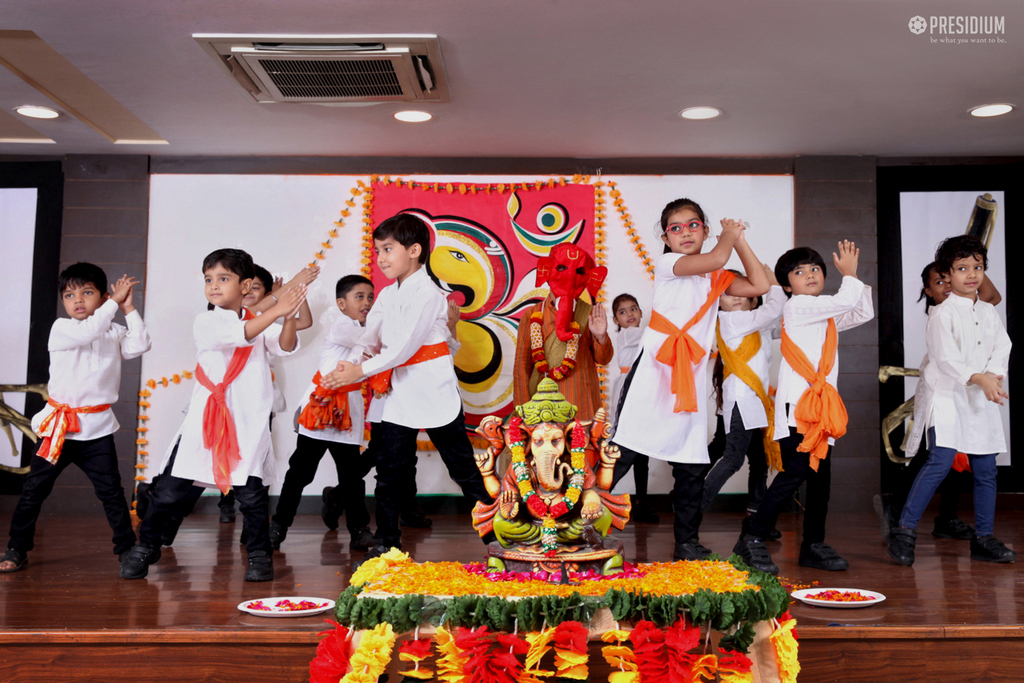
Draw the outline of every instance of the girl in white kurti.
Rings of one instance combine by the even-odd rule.
[[[613,441],[620,451],[614,478],[616,483],[627,473],[638,454],[671,462],[675,481],[672,494],[676,559],[702,559],[712,552],[698,543],[704,471],[709,460],[707,449],[707,360],[713,341],[719,296],[725,291],[738,296],[760,296],[768,290],[768,282],[758,260],[743,237],[744,224],[731,220],[722,220],[723,231],[715,247],[705,254],[700,253],[710,231],[702,209],[690,199],[679,199],[667,205],[661,215],[662,238],[667,251],[656,261],[652,316],[642,339],[642,351],[623,385],[624,396]],[[722,271],[734,248],[750,275],[750,279]]]
[[[1017,555],[993,536],[996,495],[996,454],[1007,450],[1000,412],[1007,394],[1003,388],[1012,343],[994,307],[978,299],[978,290],[985,277],[987,254],[984,245],[975,238],[966,235],[947,239],[939,247],[935,257],[939,269],[950,273],[952,295],[931,310],[926,331],[926,342],[929,362],[922,372],[921,381],[926,382],[932,391],[931,409],[927,419],[930,441],[930,457],[915,480],[898,526],[890,535],[889,554],[904,565],[913,564],[916,527],[928,502],[949,471],[956,453],[963,452],[969,456],[974,477],[975,535],[971,540],[971,559],[1001,563],[1012,562]]]
[[[717,461],[706,477],[702,508],[706,510],[728,479],[741,467],[752,439],[761,437],[761,430],[768,427],[768,415],[764,404],[755,390],[736,373],[731,373],[722,379],[719,389],[726,440],[723,457]],[[746,363],[760,382],[760,386],[767,396],[772,353],[772,334],[779,321],[786,298],[782,288],[776,284],[771,287],[762,305],[754,307],[757,299],[739,299],[726,294],[721,298],[728,299],[732,310],[720,310],[718,316],[719,333],[724,343],[735,352],[749,335],[758,335],[759,348]],[[766,485],[767,466],[758,448],[759,462],[750,462],[751,473],[748,512],[756,511]]]

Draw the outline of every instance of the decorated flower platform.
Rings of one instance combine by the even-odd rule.
[[[416,563],[398,550],[363,563],[337,601],[335,629],[325,632],[310,669],[312,683],[371,683],[384,673],[410,680],[435,680],[456,683],[537,683],[554,678],[631,683],[664,682],[672,683],[794,681],[799,670],[793,619],[787,614],[788,595],[774,577],[748,568],[738,559],[625,565],[621,573],[603,577],[597,572],[488,572],[483,564]]]

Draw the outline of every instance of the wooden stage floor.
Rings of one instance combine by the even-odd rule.
[[[248,615],[235,609],[244,600],[273,596],[336,597],[362,553],[349,551],[347,532],[326,532],[318,516],[300,515],[275,560],[275,582],[245,584],[243,547],[237,544],[242,522],[222,526],[214,515],[198,514],[186,520],[172,548],[166,548],[146,580],[120,580],[116,558],[109,551],[109,530],[102,517],[43,516],[28,569],[0,577],[0,681],[100,680],[107,681],[305,681],[324,616],[269,620]],[[873,514],[832,515],[828,540],[851,564],[849,572],[832,573],[798,567],[797,560],[801,516],[793,512],[780,518],[781,541],[769,545],[783,577],[792,583],[875,590],[888,597],[877,607],[847,610],[816,608],[797,603],[790,609],[799,622],[801,681],[859,681],[1024,680],[1018,664],[1024,660],[1024,577],[1021,564],[996,565],[970,560],[968,542],[933,539],[930,535],[931,516],[919,542],[917,563],[910,569],[888,560]],[[480,561],[484,547],[462,516],[435,515],[432,530],[405,530],[405,548],[418,561]],[[619,534],[629,561],[669,561],[673,550],[671,525],[664,514],[660,525],[633,525]],[[705,519],[701,542],[727,557],[737,537],[741,515],[711,512]],[[1006,511],[997,514],[998,536],[1019,552],[1024,551],[1024,511]]]

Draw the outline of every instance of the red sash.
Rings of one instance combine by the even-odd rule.
[[[62,450],[66,433],[81,433],[80,423],[77,416],[79,413],[86,414],[98,413],[110,409],[110,404],[106,404],[94,406],[72,407],[66,404],[59,404],[50,397],[46,403],[54,408],[53,412],[46,416],[40,424],[37,434],[44,438],[36,454],[52,464],[56,464]]]
[[[668,335],[656,355],[656,360],[671,367],[671,390],[676,398],[673,412],[696,412],[698,407],[693,366],[703,358],[706,352],[686,331],[701,320],[737,276],[733,273],[720,269],[711,274],[712,286],[705,302],[693,317],[681,328],[677,328],[666,318],[656,311],[653,311],[649,325],[651,329]]]
[[[818,471],[819,462],[828,455],[828,438],[838,439],[846,433],[848,415],[843,402],[836,388],[827,382],[827,376],[834,366],[836,358],[838,341],[837,329],[834,319],[829,319],[818,369],[814,369],[805,353],[789,338],[783,321],[781,340],[781,353],[788,363],[811,386],[801,395],[794,412],[798,432],[805,436],[797,450],[810,454],[810,465],[813,470]]]
[[[362,383],[356,383],[333,389],[328,389],[322,386],[322,375],[319,370],[312,380],[316,387],[307,404],[300,414],[298,422],[302,426],[310,430],[322,430],[329,427],[342,431],[349,431],[352,427],[349,405],[348,393],[361,389]]]
[[[200,365],[196,366],[195,376],[198,383],[211,392],[204,409],[203,420],[203,437],[204,447],[212,451],[214,482],[223,493],[227,493],[231,488],[231,474],[237,467],[241,459],[234,419],[226,403],[226,389],[238,376],[244,368],[253,350],[253,346],[235,348],[221,383],[214,385]],[[243,307],[243,320],[247,321],[256,316]]]
[[[446,342],[443,342],[434,344],[422,346],[410,359],[403,363],[397,367],[403,367],[412,365],[449,355],[449,350]],[[387,370],[372,376],[367,380],[370,387],[378,394],[385,394],[390,388],[392,370]]]

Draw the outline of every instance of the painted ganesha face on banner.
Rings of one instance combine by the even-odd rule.
[[[432,252],[427,265],[429,275],[461,308],[456,330],[461,346],[454,360],[466,414],[467,428],[473,429],[485,415],[507,415],[512,408],[513,390],[512,376],[518,328],[523,311],[546,296],[547,290],[535,287],[538,258],[545,257],[556,244],[573,243],[593,254],[594,188],[589,185],[521,186],[499,192],[496,185],[469,187],[465,193],[404,186],[374,183],[373,226],[402,211],[420,216],[432,229]],[[375,267],[371,276],[378,290],[388,282]]]

